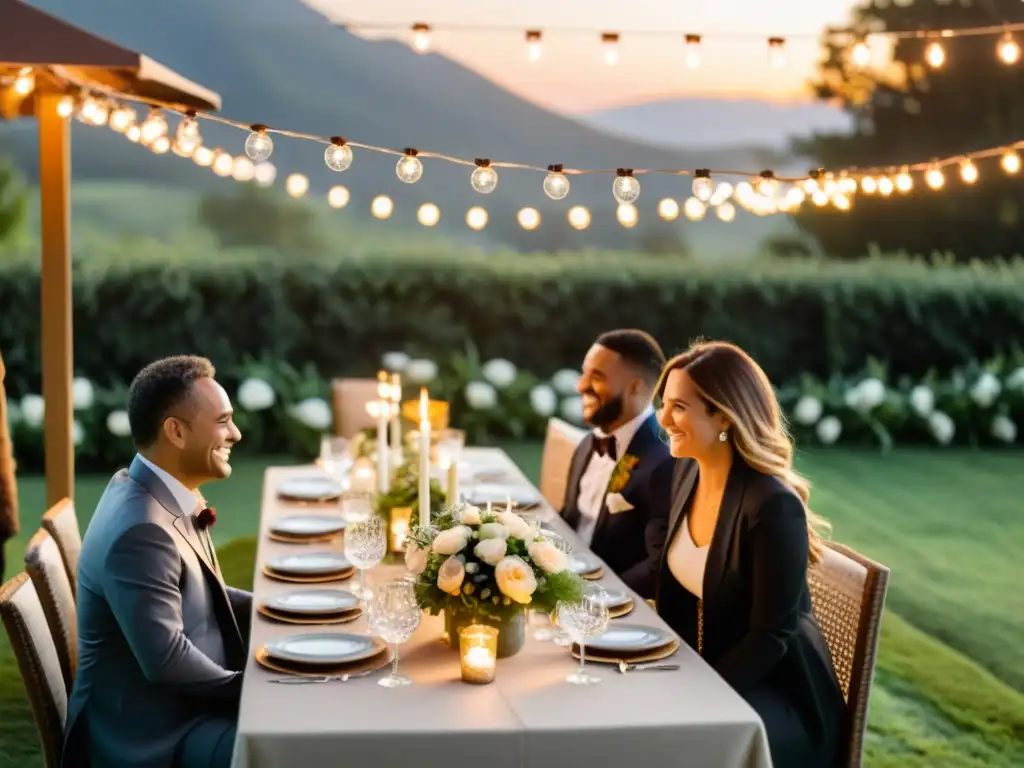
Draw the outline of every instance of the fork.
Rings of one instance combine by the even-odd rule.
[[[645,664],[629,663],[620,660],[618,664],[619,671],[624,674],[633,671],[668,671],[681,669],[679,664],[667,664],[651,663]]]
[[[378,670],[367,670],[361,672],[336,675],[324,675],[313,677],[296,676],[280,678],[273,678],[268,682],[279,684],[310,684],[323,683],[335,681],[342,682],[347,682],[350,680],[368,676]]]

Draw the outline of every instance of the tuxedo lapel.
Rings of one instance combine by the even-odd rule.
[[[579,488],[582,477],[593,451],[594,435],[591,431],[582,439],[574,454],[567,481],[566,498],[563,508],[563,517],[569,525],[576,529],[580,516],[578,505]]]
[[[672,504],[670,515],[668,541],[672,540],[682,519],[682,513],[698,479],[698,466],[695,460],[679,460],[675,474],[672,495]]]

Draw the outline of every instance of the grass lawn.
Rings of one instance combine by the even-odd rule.
[[[1024,517],[1014,514],[1024,493],[1024,480],[1015,475],[1020,455],[989,452],[901,450],[885,457],[873,452],[840,449],[800,455],[798,467],[813,480],[812,506],[834,523],[833,537],[888,565],[893,571],[870,717],[867,766],[1024,766],[1024,666],[1024,604],[1013,575],[1021,573],[1017,554],[1024,542]],[[288,460],[237,460],[233,478],[203,491],[220,512],[215,530],[221,563],[232,584],[250,586],[263,470],[268,463],[293,463]],[[0,646],[0,765],[16,768],[40,764],[35,733],[10,651]],[[75,497],[83,527],[105,486],[106,477],[80,477]],[[41,478],[25,477],[19,484],[24,526],[45,505]],[[525,444],[505,448],[532,479],[539,475],[539,446]],[[8,562],[19,563],[28,530],[8,545]]]

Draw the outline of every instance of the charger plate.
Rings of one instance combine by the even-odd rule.
[[[325,675],[354,674],[379,670],[384,668],[391,663],[393,656],[391,649],[385,646],[378,655],[350,664],[332,666],[320,665],[306,665],[281,661],[270,657],[265,648],[259,648],[255,653],[255,659],[258,664],[267,670],[288,675],[307,677],[319,677]]]
[[[276,542],[290,544],[299,544],[328,543],[343,535],[343,531],[336,532],[338,533],[319,536],[297,536],[278,533],[271,531],[268,534],[268,538]]]
[[[260,614],[267,618],[279,623],[298,625],[326,625],[347,623],[362,617],[362,608],[357,608],[337,614],[326,614],[317,616],[311,615],[300,615],[279,612],[262,605],[257,608]]]
[[[308,576],[296,576],[288,574],[283,574],[272,570],[264,566],[262,570],[263,575],[274,580],[290,583],[303,584],[310,584],[325,583],[345,580],[353,576],[356,570],[354,566],[350,568],[338,572]]]
[[[621,662],[632,663],[640,663],[660,661],[670,657],[676,653],[681,645],[679,640],[673,639],[667,645],[643,653],[635,654],[611,653],[586,648],[586,662],[617,665]],[[579,659],[579,645],[574,643],[571,647],[571,654],[574,658]]]

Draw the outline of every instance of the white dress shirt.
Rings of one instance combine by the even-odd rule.
[[[197,506],[202,500],[197,491],[192,491],[185,487],[182,483],[167,472],[140,454],[136,454],[138,459],[157,475],[170,492],[185,515],[192,515],[196,510]]]
[[[590,546],[595,527],[604,504],[609,484],[617,462],[608,455],[599,455],[595,452],[591,456],[589,462],[586,466],[580,480],[577,502],[580,518],[577,528],[577,534],[587,546]],[[630,443],[642,424],[653,412],[653,408],[649,405],[643,412],[618,428],[610,435],[615,438],[616,454],[619,460],[626,454]],[[605,438],[609,436],[599,428],[594,428],[593,433],[596,438]]]

